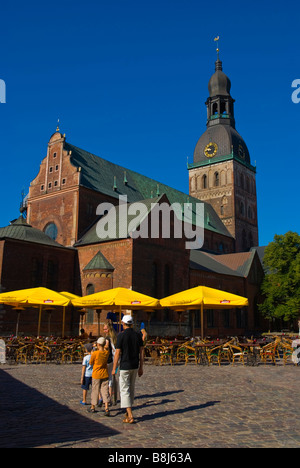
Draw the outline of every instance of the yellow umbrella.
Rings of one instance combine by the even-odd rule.
[[[177,310],[178,309],[192,310],[201,307],[201,334],[203,339],[203,308],[207,309],[214,308],[212,309],[235,308],[248,306],[248,299],[244,297],[240,296],[220,290],[203,286],[198,286],[167,297],[160,300],[160,304],[162,307],[166,307]]]
[[[71,303],[71,299],[67,297],[49,289],[40,287],[41,288],[34,288],[21,290],[5,293],[0,294],[0,303],[10,305],[20,304],[33,305],[31,306],[37,305],[39,306],[39,310],[38,331],[37,335],[40,336],[41,317],[43,305],[60,306],[64,307]]]
[[[95,307],[100,308],[109,308],[113,306],[117,306],[123,309],[128,309],[132,310],[148,308],[154,308],[159,306],[159,300],[143,294],[136,292],[132,290],[120,287],[86,296],[82,298],[78,299],[73,299],[72,304],[77,307],[87,307],[91,308]]]
[[[41,305],[48,304],[46,305],[61,306],[67,305],[70,303],[70,299],[56,292],[46,288],[37,288],[27,289],[4,293],[0,294],[0,303],[9,304],[20,304]]]
[[[72,300],[72,304],[77,307],[82,307],[104,309],[111,309],[118,308],[121,322],[121,310],[124,309],[134,310],[143,309],[153,309],[159,307],[159,300],[154,298],[132,290],[130,289],[120,287],[86,296],[80,299],[76,299]]]

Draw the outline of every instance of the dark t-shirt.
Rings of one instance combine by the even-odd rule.
[[[140,349],[143,345],[143,341],[141,335],[136,332],[133,329],[129,328],[123,332],[118,335],[117,340],[116,349],[120,349],[121,351],[120,370],[138,369],[139,365],[139,359]]]

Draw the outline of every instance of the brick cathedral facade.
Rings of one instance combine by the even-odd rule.
[[[235,129],[234,102],[230,94],[230,81],[222,70],[222,65],[218,58],[215,72],[209,82],[210,95],[207,101],[207,128],[196,145],[193,164],[189,164],[189,193],[185,194],[173,188],[92,154],[69,143],[59,129],[51,136],[37,176],[31,183],[26,203],[27,217],[25,221],[22,216],[8,227],[0,229],[0,282],[4,290],[20,289],[40,285],[84,295],[120,286],[128,288],[159,298],[202,284],[249,297],[249,310],[210,311],[206,314],[205,334],[212,335],[244,334],[247,330],[257,331],[261,326],[257,311],[260,283],[264,273],[256,248],[258,244],[257,210],[255,171],[245,142]],[[97,207],[103,203],[114,205],[118,213],[120,196],[126,197],[128,211],[135,202],[143,202],[146,211],[145,218],[151,228],[151,213],[154,204],[169,204],[188,205],[193,215],[197,210],[197,204],[204,204],[204,246],[198,250],[186,249],[185,238],[164,238],[161,234],[155,238],[132,237],[129,226],[121,226],[120,216],[116,218],[116,234],[107,238],[99,238]],[[161,310],[152,314],[149,333],[175,335],[178,328],[178,317],[176,312]],[[97,330],[97,313],[88,310],[84,318],[84,328],[95,335]],[[0,335],[13,325],[5,308],[0,313]],[[75,311],[69,313],[68,334],[77,334],[79,325]],[[18,260],[13,253],[18,245],[25,260],[22,269],[10,271]],[[184,314],[182,328],[185,334],[190,334],[191,326],[189,315]],[[146,321],[150,317],[141,312],[137,321]],[[131,231],[141,229],[141,223],[131,224]],[[196,312],[196,332],[200,320]],[[40,236],[37,249],[37,232]],[[102,322],[107,313],[102,312]]]

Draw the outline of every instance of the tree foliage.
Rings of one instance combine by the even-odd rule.
[[[262,292],[265,297],[264,303],[259,306],[262,313],[266,318],[278,318],[286,321],[290,321],[298,318],[300,313],[300,236],[296,233],[292,232],[288,232],[284,235],[275,235],[274,240],[265,248],[264,265],[267,273],[262,284]]]

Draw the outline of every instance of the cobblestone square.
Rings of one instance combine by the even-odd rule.
[[[0,366],[0,448],[6,447],[127,448],[236,448],[240,447],[261,448],[300,448],[299,367],[278,365],[261,365],[255,368],[239,365],[207,366],[186,365],[163,366],[145,365],[144,376],[137,380],[134,414],[136,425],[123,424],[123,412],[118,405],[111,407],[111,417],[107,418],[101,408],[96,414],[91,414],[86,410],[90,407],[79,405],[83,394],[80,385],[81,364],[57,365],[53,364],[5,365]]]

